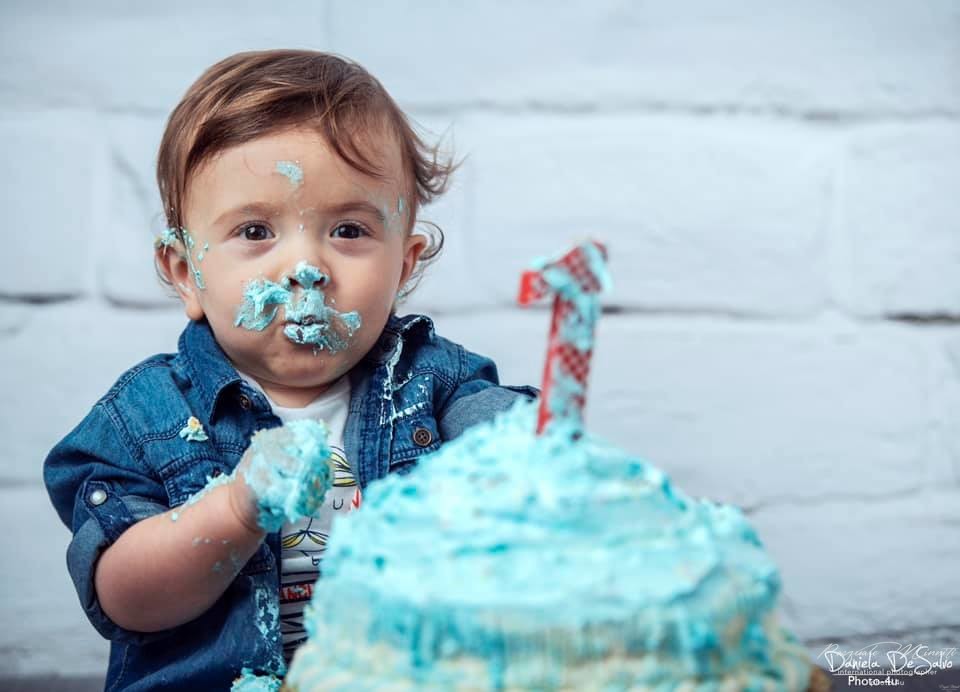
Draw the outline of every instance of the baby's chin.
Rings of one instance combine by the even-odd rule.
[[[237,369],[258,379],[265,378],[283,384],[298,384],[302,386],[316,386],[335,380],[350,368],[355,360],[350,350],[333,353],[308,344],[296,344],[284,339],[271,339],[244,343],[240,345],[234,344],[232,349],[228,346],[224,349],[228,357]]]
[[[329,367],[318,371],[316,365],[309,369],[302,366],[298,363],[292,363],[285,367],[272,366],[248,372],[263,388],[274,403],[284,407],[297,408],[305,406],[322,394],[350,369],[342,367]]]
[[[238,370],[261,382],[265,381],[284,388],[316,390],[336,381],[356,364],[369,349],[365,339],[358,334],[344,344],[344,348],[334,349],[312,343],[298,343],[285,335],[282,322],[271,326],[261,332],[250,332],[243,334],[230,334],[230,339],[218,340],[230,360]]]
[[[334,382],[352,367],[353,361],[350,353],[342,352],[334,354],[316,349],[309,345],[299,345],[291,344],[289,348],[284,349],[282,353],[275,353],[266,362],[262,363],[266,375],[270,377],[276,382],[285,386],[304,387],[315,387]]]

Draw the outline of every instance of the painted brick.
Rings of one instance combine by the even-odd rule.
[[[29,320],[33,312],[29,304],[19,302],[0,302],[0,339],[11,336],[22,330]]]
[[[795,315],[814,314],[824,307],[828,289],[825,237],[833,156],[831,145],[802,126],[617,116],[577,117],[505,117],[476,117],[464,128],[476,186],[469,231],[472,280],[490,305],[513,302],[518,275],[534,256],[561,250],[574,240],[590,235],[608,244],[616,290],[608,303],[645,309]]]
[[[16,102],[168,110],[202,69],[235,51],[282,46],[301,46],[339,51],[364,63],[403,103],[436,106],[463,104],[554,105],[714,109],[744,108],[776,111],[833,112],[956,112],[960,105],[956,79],[960,56],[954,29],[960,9],[950,1],[876,3],[864,0],[839,4],[826,1],[774,6],[755,0],[734,5],[657,3],[627,4],[613,0],[551,4],[541,2],[476,4],[327,2],[272,7],[252,2],[168,2],[161,8],[103,1],[80,5],[62,0],[41,6],[20,2],[5,5],[0,56],[6,68],[0,76],[0,90]],[[122,56],[124,70],[117,71],[117,56]],[[62,57],[84,55],[83,61]]]
[[[960,487],[960,438],[958,434],[957,413],[960,409],[960,336],[955,328],[943,328],[942,353],[932,360],[933,379],[936,384],[936,419],[931,429],[938,442],[935,450],[944,452],[934,456],[936,477]]]
[[[0,92],[10,104],[69,104],[113,110],[148,111],[161,115],[169,112],[194,80],[210,65],[236,52],[281,47],[329,48],[323,0],[297,5],[270,5],[249,1],[206,0],[200,3],[175,0],[160,5],[119,3],[106,0],[85,4],[61,0],[40,5],[20,2],[4,11],[0,58],[5,66],[0,76]]]
[[[908,314],[960,314],[960,196],[950,193],[960,176],[960,126],[955,120],[932,124],[900,124],[865,128],[851,137],[841,178],[837,261],[838,293],[849,310],[868,315]]]
[[[23,326],[14,335],[0,338],[0,389],[16,394],[4,398],[0,408],[0,435],[6,442],[5,462],[0,473],[0,480],[40,484],[42,463],[48,451],[73,428],[125,370],[154,353],[175,350],[177,338],[187,319],[177,310],[119,311],[91,302],[73,302],[34,308]]]
[[[615,0],[557,3],[497,1],[471,5],[438,1],[366,4],[334,0],[330,16],[332,47],[364,63],[403,102],[434,105],[467,104],[485,107],[627,108],[637,106],[718,111],[741,108],[780,112],[833,113],[959,111],[960,46],[955,37],[960,8],[949,0],[918,4],[902,1],[879,3],[863,0],[836,4],[827,0],[787,4],[750,0],[733,4],[653,2],[626,3]]]
[[[177,304],[172,292],[161,285],[154,269],[152,242],[166,226],[156,179],[156,162],[165,120],[157,117],[110,116],[108,122],[110,157],[109,180],[104,184],[110,191],[108,211],[104,224],[105,234],[111,242],[101,244],[96,261],[99,291],[111,301],[122,305],[153,306],[171,306]]]
[[[848,495],[881,497],[955,481],[945,471],[948,451],[936,431],[943,407],[939,377],[946,361],[940,336],[916,334],[908,328],[884,325],[865,328],[842,323],[817,325],[743,324],[666,317],[641,321],[627,315],[605,315],[599,325],[588,397],[587,428],[667,471],[686,492],[750,507],[819,500]],[[525,313],[500,311],[459,317],[437,317],[437,332],[497,361],[504,383],[539,385],[546,347],[547,311]]]
[[[64,111],[60,112],[8,112],[0,121],[0,149],[5,153],[0,159],[0,203],[4,210],[8,241],[0,257],[0,294],[15,296],[54,297],[80,295],[87,291],[89,280],[88,262],[97,232],[95,225],[101,198],[96,183],[103,164],[102,147],[98,145],[91,117],[83,114]]]
[[[3,676],[22,676],[55,673],[63,676],[103,674],[106,669],[108,644],[89,624],[67,571],[65,557],[70,533],[61,523],[43,487],[0,487],[0,549],[7,558],[7,569],[0,570],[0,588],[5,596],[0,601],[0,621],[5,625],[0,630],[0,670]]]
[[[399,306],[399,312],[436,312],[445,313],[484,304],[485,297],[477,294],[471,279],[471,258],[465,229],[469,227],[473,186],[471,176],[472,162],[466,159],[450,179],[450,187],[443,195],[420,210],[418,217],[421,222],[433,222],[443,230],[443,248],[437,260],[425,268],[421,282],[408,299]],[[457,136],[457,118],[412,112],[409,115],[422,138],[428,146],[440,145],[442,157],[451,156],[458,161],[460,157]],[[425,225],[418,224],[418,232],[424,232]]]
[[[956,588],[956,546],[960,540],[960,505],[955,487],[880,501],[844,499],[833,502],[796,504],[767,508],[750,517],[760,536],[780,568],[783,582],[783,620],[803,639],[852,638],[864,646],[883,639],[883,633],[921,631],[940,625],[956,628],[955,614],[960,608],[960,595]],[[918,644],[934,645],[919,639]]]

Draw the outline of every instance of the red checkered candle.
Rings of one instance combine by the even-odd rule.
[[[518,301],[519,305],[528,305],[552,294],[554,299],[537,426],[538,435],[553,421],[566,424],[576,437],[582,434],[586,388],[593,346],[595,324],[600,313],[599,295],[610,289],[610,279],[606,268],[607,252],[603,245],[594,241],[585,241],[557,259],[536,261],[534,267],[522,273]]]

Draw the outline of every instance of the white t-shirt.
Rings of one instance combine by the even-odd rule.
[[[333,487],[328,491],[323,504],[315,516],[295,523],[285,523],[281,531],[280,624],[284,653],[288,663],[296,649],[307,637],[303,623],[303,612],[312,595],[313,586],[320,574],[320,564],[334,518],[359,508],[361,501],[361,490],[357,484],[343,445],[343,435],[348,414],[351,390],[348,376],[343,376],[315,400],[303,408],[288,408],[276,404],[253,379],[240,372],[242,378],[266,397],[275,415],[285,424],[291,421],[306,419],[323,420],[329,431],[328,442],[336,467]]]

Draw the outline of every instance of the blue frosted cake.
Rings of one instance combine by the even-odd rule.
[[[805,690],[810,685],[813,668],[802,645],[778,624],[774,610],[780,586],[778,571],[739,509],[687,497],[658,469],[587,434],[575,440],[561,425],[534,436],[535,405],[522,402],[490,423],[476,426],[426,459],[412,474],[389,476],[368,488],[363,509],[338,523],[327,548],[323,573],[308,611],[309,642],[297,652],[284,687],[299,692],[326,690]]]

